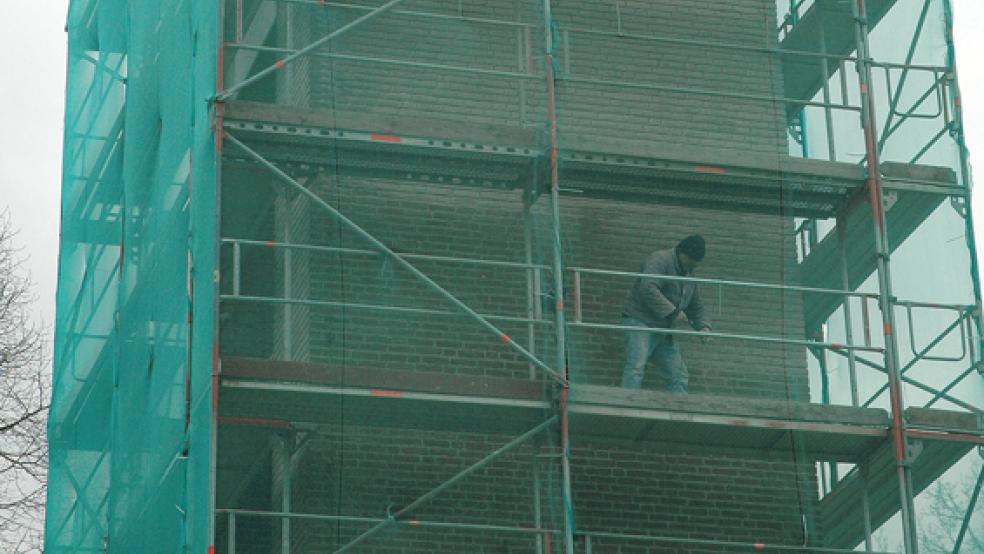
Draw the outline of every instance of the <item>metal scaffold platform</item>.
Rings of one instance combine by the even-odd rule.
[[[221,419],[230,423],[331,424],[343,413],[361,425],[421,429],[517,434],[543,421],[554,410],[550,400],[543,400],[542,384],[525,379],[508,379],[393,370],[345,370],[317,364],[236,358],[226,358],[223,362]],[[681,443],[758,450],[787,450],[794,439],[811,458],[820,461],[859,462],[883,446],[891,423],[885,409],[786,403],[764,399],[731,398],[712,395],[676,395],[659,391],[636,391],[593,385],[572,385],[568,400],[571,430],[574,435],[623,441]],[[944,410],[909,410],[911,429],[925,428],[927,442],[943,441],[949,454],[966,453],[975,443],[984,444],[984,431],[972,415]],[[927,474],[948,467],[945,460],[927,456]]]
[[[535,130],[496,125],[468,126],[466,133],[456,121],[419,118],[379,118],[359,114],[236,101],[225,103],[223,127],[249,144],[270,161],[301,168],[416,182],[521,190],[542,179],[548,147]],[[584,140],[568,137],[557,161],[565,176],[563,194],[613,199],[698,206],[711,209],[801,217],[833,217],[855,199],[864,185],[864,173],[856,164],[795,158],[790,156],[737,156],[709,150],[702,153],[691,148],[674,152],[637,142],[610,140]],[[914,229],[947,196],[967,194],[950,168],[890,163],[883,166],[886,189],[898,194],[900,203],[915,216],[903,218]],[[238,152],[229,152],[226,160],[250,161]],[[901,231],[897,244],[908,235]]]

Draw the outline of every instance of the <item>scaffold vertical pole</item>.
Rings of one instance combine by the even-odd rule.
[[[822,21],[819,30],[820,51],[822,55],[820,58],[821,67],[824,77],[822,84],[824,111],[828,153],[828,159],[831,161],[837,161],[837,157],[833,126],[834,128],[829,81],[829,79],[825,77],[831,75],[828,65],[825,24]],[[822,19],[824,14],[824,10],[818,10],[818,16]],[[805,109],[802,113],[805,118]]]
[[[195,344],[192,332],[192,356],[196,359],[196,350],[211,348],[209,384],[210,399],[208,450],[208,474],[207,527],[206,536],[210,538],[208,542],[213,546],[215,541],[218,476],[219,375],[221,367],[219,322],[220,318],[220,279],[213,279],[211,290],[211,305],[207,320],[211,321],[210,345]],[[192,257],[192,268],[197,270],[199,264],[216,268],[221,268],[221,240],[222,216],[223,148],[224,144],[223,123],[225,104],[221,102],[213,102],[211,108],[214,159],[211,160],[214,178],[210,184],[211,190],[203,196],[206,201],[211,194],[213,201],[214,219],[209,240],[216,246],[211,251],[212,259],[199,261]],[[219,2],[216,7],[215,36],[216,41],[213,46],[217,54],[215,65],[215,92],[223,90],[225,70],[224,55],[225,49],[224,32],[226,21],[226,2]],[[193,327],[198,316],[192,303]],[[189,190],[189,199],[194,198],[195,190]],[[192,233],[198,232],[192,223]],[[198,202],[203,200],[192,201],[192,207]],[[201,314],[205,315],[205,308],[201,308]],[[191,295],[194,303],[194,288]]]
[[[292,495],[293,479],[292,480],[294,449],[294,438],[292,432],[277,438],[277,446],[280,451],[279,456],[281,464],[282,477],[281,508],[282,513],[290,513],[293,509]],[[281,521],[281,554],[290,554],[291,548],[291,517],[283,517]]]
[[[846,291],[851,289],[849,277],[846,249],[846,220],[843,216],[839,216],[836,223],[841,272],[841,288]],[[860,403],[858,388],[856,368],[856,355],[854,349],[848,349],[846,353],[848,360],[849,375],[852,406],[857,407]],[[842,305],[844,318],[845,334],[845,344],[854,344],[853,325],[853,318],[850,303],[850,296],[844,296]]]
[[[538,529],[542,529],[542,511],[540,463],[539,459],[541,451],[541,446],[539,441],[535,441],[533,446],[532,459],[533,487],[534,528]],[[544,536],[539,533],[536,536],[536,554],[544,554]]]
[[[560,393],[559,406],[561,445],[562,492],[564,526],[564,544],[566,554],[574,554],[574,526],[570,463],[570,451],[567,404],[567,398],[569,390],[569,371],[567,359],[562,250],[560,226],[558,149],[554,63],[553,24],[551,0],[543,0],[545,54],[546,100],[549,135],[550,190],[552,217],[551,234],[555,299],[556,349],[556,368],[563,373],[562,389]]]
[[[283,359],[289,361],[294,359],[293,352],[294,348],[293,331],[293,306],[288,302],[282,306],[283,320],[282,329]],[[293,299],[294,295],[293,286],[293,249],[286,247],[283,251],[283,295],[285,299]],[[278,194],[282,207],[284,219],[283,223],[284,243],[291,244],[295,241],[291,232],[292,220],[290,216],[292,209],[291,194],[286,190],[280,190]]]
[[[533,231],[531,207],[532,202],[531,193],[524,192],[523,197],[524,260],[526,264],[527,311],[526,316],[529,321],[527,325],[527,349],[531,354],[536,355],[536,340],[534,320],[539,320],[540,318],[536,308],[539,291],[538,279],[536,278],[537,272],[532,266],[534,261],[533,248]],[[537,371],[536,366],[531,362],[528,363],[530,380],[535,380]]]
[[[892,280],[890,273],[890,253],[885,219],[875,124],[874,104],[870,88],[872,83],[868,44],[869,34],[867,19],[866,0],[857,0],[851,4],[856,23],[855,34],[857,54],[857,66],[861,104],[861,123],[864,133],[866,152],[865,164],[867,172],[866,184],[868,201],[872,214],[879,292],[878,298],[883,324],[885,369],[888,377],[891,411],[891,430],[899,488],[901,522],[903,529],[903,545],[905,554],[918,554],[918,547],[913,500],[914,494],[908,456],[909,452],[903,417],[903,399],[893,304]]]
[[[867,461],[863,461],[858,465],[861,477],[862,493],[862,504],[865,550],[870,552],[873,548],[870,501],[868,484],[869,480],[869,475]]]
[[[228,519],[228,539],[227,550],[229,554],[236,554],[236,512],[229,512]]]

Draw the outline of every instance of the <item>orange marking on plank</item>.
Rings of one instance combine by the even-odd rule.
[[[369,135],[370,139],[375,141],[395,143],[402,143],[402,138],[398,136],[394,135],[382,134],[374,134]]]
[[[274,65],[277,69],[283,69],[285,66],[285,61],[281,59],[282,60],[277,60]]]
[[[384,397],[402,397],[402,391],[384,390],[374,389],[370,391],[371,396]]]
[[[883,331],[886,336],[892,334],[893,330],[891,324],[887,323],[886,322],[883,326]]]
[[[760,551],[765,549],[765,544],[763,543],[755,543],[753,546],[755,549]]]
[[[724,168],[716,166],[698,165],[693,168],[695,171],[703,173],[720,174],[726,173],[726,170]]]
[[[512,338],[505,334],[501,334],[500,336],[500,340],[504,343],[508,344],[512,342]]]
[[[840,343],[835,342],[831,343],[831,348],[834,350],[841,350],[843,347],[844,346]]]
[[[271,240],[266,240],[268,241],[264,241],[264,245],[271,248],[275,246],[275,242]]]

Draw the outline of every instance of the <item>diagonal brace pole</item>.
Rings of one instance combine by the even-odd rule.
[[[972,366],[940,391],[935,388],[925,384],[913,378],[903,375],[901,377],[904,382],[909,384],[926,392],[933,394],[934,398],[923,407],[928,407],[932,404],[941,399],[946,400],[973,413],[981,413],[980,409],[947,393],[953,387],[970,372],[974,370],[974,366]],[[882,373],[887,373],[887,370],[882,366],[863,358],[857,357],[856,361],[860,364],[878,371]],[[888,386],[883,384],[873,395],[859,406],[865,408],[869,407]],[[843,351],[832,350],[833,353],[843,357],[848,356]]]
[[[505,333],[437,283],[428,276],[328,203],[316,194],[305,187],[262,156],[225,131],[223,136],[273,173],[284,182],[329,212],[339,221],[371,244],[383,254],[391,258],[399,265],[421,280],[436,292],[497,336],[505,343],[517,351],[524,357],[560,383],[565,383],[565,377],[517,343]]]
[[[961,547],[971,519],[975,511],[974,509],[980,494],[982,486],[984,483],[984,466],[983,465],[978,476],[974,490],[972,494],[963,520],[954,545],[953,554],[959,554]]]
[[[489,454],[481,460],[470,466],[401,509],[386,518],[337,550],[334,554],[340,554],[347,551],[388,527],[396,523],[398,519],[431,499],[464,478],[481,469],[502,455],[514,449],[554,424],[558,420],[558,416],[553,416],[547,420]]]
[[[229,88],[216,94],[214,100],[220,102],[227,99],[240,90],[276,71],[283,68],[289,63],[300,57],[305,55],[356,27],[390,10],[406,0],[391,0],[386,3],[345,25],[305,47],[291,54],[260,71],[252,76]]]
[[[907,371],[911,368],[927,353],[949,335],[962,321],[963,316],[952,323],[942,331],[899,371],[902,380],[906,382],[949,401],[964,408],[974,412],[978,410],[946,394],[947,389],[940,391],[905,375]],[[867,407],[888,388],[888,384],[883,384],[860,406]],[[884,367],[869,362],[861,358],[856,358],[859,362],[884,373],[886,372]],[[839,354],[844,354],[834,351]]]
[[[885,144],[890,134],[890,130],[909,72],[909,67],[905,67],[901,73],[899,81],[893,97],[891,98],[888,112],[878,145],[879,151],[883,150]],[[921,37],[921,33],[924,26],[931,2],[931,0],[925,0],[910,43],[904,64],[908,66],[912,61],[918,41]],[[934,88],[938,86],[938,81],[933,86]]]

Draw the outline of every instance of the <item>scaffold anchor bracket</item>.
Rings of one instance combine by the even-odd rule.
[[[910,468],[912,465],[921,454],[923,450],[923,445],[922,441],[910,441],[907,446],[905,459],[901,463]]]

